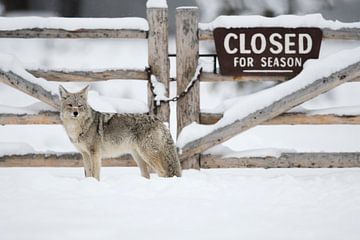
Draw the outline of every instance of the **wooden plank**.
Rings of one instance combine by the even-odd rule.
[[[42,86],[39,85],[29,81],[18,75],[12,72],[5,72],[0,70],[0,82],[2,82],[33,97],[38,99],[43,102],[44,102],[53,107],[59,110],[60,102],[58,95],[53,94],[49,91],[45,90]]]
[[[200,81],[205,82],[214,82],[235,81],[264,81],[283,82],[292,79],[284,76],[227,76],[219,74],[215,74],[210,72],[202,72],[200,75]],[[360,82],[360,77],[356,77],[358,78],[355,78],[348,82]]]
[[[215,82],[234,81],[271,81],[282,82],[290,79],[284,76],[227,76],[219,74],[215,74],[210,72],[202,72],[200,75],[200,81],[205,82]]]
[[[34,28],[30,29],[8,30],[0,30],[0,38],[61,38],[107,38],[130,38],[147,39],[147,31],[131,29],[87,29],[69,30],[59,29]]]
[[[323,38],[326,39],[330,39],[349,40],[360,40],[360,29],[358,28],[343,28],[335,30],[324,28],[323,30],[322,28],[323,34]]]
[[[184,91],[193,77],[195,73],[198,64],[199,46],[198,35],[197,37],[199,14],[199,9],[195,7],[182,7],[176,9],[176,51],[177,55],[176,60],[176,68],[177,92],[180,93]],[[200,104],[200,98],[199,81],[197,81],[185,96],[177,101],[177,133],[179,134],[184,127],[193,122],[199,122]],[[195,155],[182,162],[182,168],[199,168],[199,155]]]
[[[148,63],[152,73],[160,83],[162,83],[165,88],[164,96],[169,97],[169,89],[170,69],[170,65],[168,57],[168,8],[147,8],[147,17],[149,25],[148,46]],[[148,89],[148,103],[150,111],[156,115],[164,122],[170,122],[170,110],[169,103],[162,103],[155,108],[154,97],[149,84]]]
[[[48,70],[43,70],[37,69],[39,70],[26,70],[35,76],[43,78],[49,81],[66,82],[88,82],[109,80],[116,79],[125,79],[144,80],[148,80],[148,73],[144,70],[119,69],[99,71],[70,71]]]
[[[360,40],[360,28],[343,28],[335,30],[324,28],[323,30],[322,28],[323,34],[323,38],[326,39],[350,40]],[[213,34],[213,32],[209,30],[199,29],[199,40],[212,40],[214,39]]]
[[[221,156],[207,155],[201,155],[200,162],[201,160],[201,168],[345,168],[360,167],[360,152],[333,152],[335,153],[327,152],[304,152],[302,153],[282,153],[280,157],[249,157],[235,158],[237,157],[223,158]]]
[[[0,125],[24,124],[62,124],[60,119],[59,112],[55,112],[46,111],[42,112],[38,113],[40,114],[0,114]]]
[[[360,124],[360,115],[356,115],[342,116],[332,114],[320,115],[308,115],[305,113],[284,113],[274,118],[259,124],[264,125],[286,125],[309,124],[313,124],[315,125],[320,124]],[[213,124],[222,118],[223,114],[205,113],[200,113],[200,124]]]
[[[62,154],[28,154],[22,155],[0,156],[0,167],[79,167],[83,166],[82,163],[82,156],[78,153],[66,153]],[[135,162],[130,155],[125,155],[117,158],[105,159],[102,162],[102,166],[120,166],[125,167],[136,166]]]
[[[199,28],[198,35],[199,40],[214,40],[213,31],[200,29]]]
[[[198,154],[216,145],[226,141],[232,137],[248,129],[260,124],[288,111],[294,107],[344,83],[360,76],[360,62],[358,62],[332,74],[328,77],[315,80],[314,82],[283,97],[277,101],[250,114],[230,124],[220,128],[201,138],[192,141],[186,144],[182,149],[181,159],[185,160],[193,155]]]
[[[338,153],[310,152],[308,153],[283,153],[279,158],[271,157],[222,158],[221,156],[207,155],[201,155],[201,168],[327,168],[360,167],[360,152],[344,152]],[[65,153],[63,154],[28,154],[22,155],[0,156],[0,167],[82,167],[81,155],[78,153]],[[105,159],[102,162],[102,166],[130,167],[137,166],[130,155],[125,155],[117,158]]]

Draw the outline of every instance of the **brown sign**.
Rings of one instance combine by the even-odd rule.
[[[217,28],[213,31],[217,53],[219,60],[221,75],[232,75],[236,76],[247,75],[265,75],[272,76],[276,75],[295,76],[302,70],[304,62],[308,59],[318,59],[322,37],[322,31],[318,28],[289,28],[273,27],[269,28],[265,27],[257,28]]]

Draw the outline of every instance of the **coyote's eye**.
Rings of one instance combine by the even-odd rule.
[[[68,104],[69,107],[72,107],[72,104]]]
[[[82,105],[78,105],[79,108],[84,106]]]

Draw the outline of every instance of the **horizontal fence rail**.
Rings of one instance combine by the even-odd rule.
[[[147,20],[143,18],[132,17],[118,18],[77,18],[55,17],[0,17],[0,38],[135,38],[146,39],[148,36],[148,32],[149,28]]]
[[[290,80],[291,78],[283,76],[228,76],[214,73],[210,72],[203,72],[200,74],[200,78],[199,80],[203,82],[214,82],[235,81],[265,81],[282,82]],[[360,77],[356,78],[355,78],[348,82],[360,82]]]
[[[326,114],[308,115],[305,113],[284,113],[272,119],[260,124],[263,125],[316,125],[320,124],[324,125],[328,124],[356,125],[360,123],[360,115],[345,115],[341,116],[333,114]],[[58,112],[45,111],[38,114],[22,114],[0,113],[0,125],[27,124],[62,124]],[[201,112],[200,115],[200,124],[214,124],[224,116],[220,113],[205,113]]]
[[[63,153],[61,154],[36,154],[14,155],[0,156],[0,167],[79,167],[83,166],[81,154],[79,153]],[[116,166],[127,167],[136,166],[135,162],[130,155],[124,155],[118,158],[102,159],[102,166]]]
[[[60,118],[59,112],[55,112],[45,111],[43,112],[38,113],[40,114],[18,114],[4,113],[0,113],[0,125],[13,125],[40,124],[62,124]]]
[[[322,28],[323,35],[323,39],[328,39],[347,40],[360,40],[360,28],[343,28],[335,30],[326,28],[324,28],[323,30]],[[203,29],[199,29],[199,31],[198,36],[199,40],[213,40],[214,38],[213,33],[211,30]]]
[[[333,168],[356,167],[360,167],[360,152],[341,152],[341,153],[308,152],[304,153],[283,153],[278,157],[268,156],[270,157],[240,157],[242,158],[232,157],[224,158],[221,156],[204,154],[200,155],[200,164],[201,168],[287,168]],[[78,153],[58,153],[56,154],[36,154],[14,155],[0,156],[0,167],[81,167],[82,165],[81,155]],[[131,155],[124,155],[116,158],[103,159],[102,164],[104,166],[128,167],[137,166]]]
[[[34,28],[32,29],[8,30],[0,30],[0,38],[53,38],[69,39],[84,38],[121,38],[128,39],[126,38],[137,39],[146,39],[148,36],[148,32],[143,30],[127,29],[81,29],[75,30],[53,29]]]
[[[306,124],[313,125],[324,124],[322,125],[329,124],[334,124],[353,125],[360,124],[360,115],[341,115],[343,116],[332,114],[322,114],[308,115],[305,113],[285,113],[265,122],[261,123],[261,125],[295,125]],[[220,113],[200,113],[200,124],[214,124],[224,116]]]
[[[39,70],[26,70],[35,76],[38,77],[44,78],[49,81],[68,82],[88,82],[109,80],[116,79],[120,79],[143,80],[148,80],[148,72],[144,70],[126,69],[118,69],[98,71],[71,71],[49,70],[43,70],[37,69]]]
[[[270,157],[243,157],[239,158],[233,157],[224,158],[220,156],[212,155],[201,155],[200,162],[200,166],[203,168],[341,168],[360,167],[360,153],[358,152],[309,152],[305,152],[301,153],[283,153],[278,157],[268,156]]]

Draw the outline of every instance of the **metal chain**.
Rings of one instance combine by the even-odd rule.
[[[196,80],[192,81],[191,82],[185,89],[185,90],[181,92],[181,93],[174,97],[170,99],[162,100],[159,101],[161,106],[161,103],[164,103],[175,102],[184,97],[191,89],[199,79],[199,76],[197,76]],[[148,74],[148,81],[150,85],[150,89],[154,97],[157,95],[154,92],[154,87],[151,81],[151,78],[152,72],[150,67],[148,67],[145,69]],[[154,103],[155,107],[159,107],[155,104]],[[157,100],[156,102],[158,102]],[[201,70],[200,71],[201,73]]]

